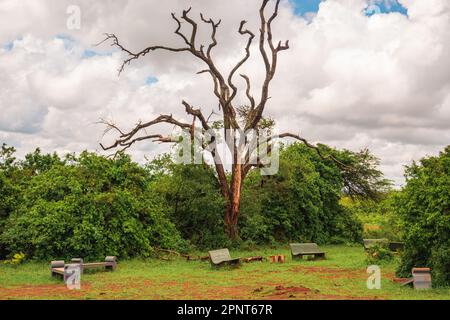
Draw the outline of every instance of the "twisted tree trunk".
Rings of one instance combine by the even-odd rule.
[[[235,240],[238,236],[238,219],[240,210],[241,196],[242,186],[243,180],[242,169],[242,165],[238,164],[233,166],[232,171],[231,181],[230,186],[231,184],[230,193],[227,202],[225,217],[226,229],[228,235],[230,239]]]

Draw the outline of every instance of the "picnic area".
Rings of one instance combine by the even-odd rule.
[[[364,250],[362,246],[339,246],[323,246],[328,256],[326,260],[291,260],[289,246],[245,251],[232,251],[233,256],[262,256],[267,257],[273,254],[283,254],[288,258],[284,264],[270,263],[269,261],[245,263],[239,268],[212,269],[208,261],[189,261],[176,255],[166,255],[168,260],[157,259],[120,261],[115,272],[87,273],[82,276],[81,290],[68,291],[60,279],[51,278],[48,263],[31,263],[16,267],[0,265],[0,299],[130,299],[137,300],[160,299],[185,299],[189,300],[208,299],[218,300],[225,299],[263,299],[302,300],[315,299],[344,300],[353,299],[357,300],[412,299],[441,299],[446,300],[450,299],[450,292],[448,288],[418,291],[410,287],[402,287],[395,280],[395,261],[382,266],[382,285],[380,290],[368,290],[366,286],[367,276]],[[191,255],[204,255],[204,252],[197,252]]]
[[[81,2],[64,8],[64,1],[16,5],[14,0],[0,5],[11,28],[1,33],[0,58],[3,66],[0,112],[0,300],[395,300],[450,300],[450,117],[449,36],[449,0],[437,0],[427,6],[421,1],[260,0],[254,1],[193,1],[192,7],[183,8],[185,1],[154,1]]]

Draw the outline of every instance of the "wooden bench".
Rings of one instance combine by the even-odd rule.
[[[431,289],[432,287],[431,269],[429,268],[413,268],[412,271],[412,278],[403,283],[402,282],[402,286],[407,286],[405,285],[413,284],[414,289],[419,290],[424,290]]]
[[[367,250],[372,247],[377,245],[384,246],[388,246],[389,242],[387,239],[363,239],[364,249]]]
[[[104,262],[86,263],[83,262],[83,259],[79,258],[73,258],[70,264],[66,264],[65,261],[51,261],[51,276],[54,277],[58,276],[62,276],[65,283],[70,274],[68,269],[79,266],[80,268],[80,272],[83,273],[84,269],[104,268],[106,270],[114,271],[117,267],[117,257],[113,256],[106,257]]]
[[[219,249],[221,250],[216,250],[210,251],[208,252],[210,260],[212,266],[217,267],[228,265],[229,266],[233,266],[235,267],[240,265],[240,258],[231,258],[230,254],[228,249]]]
[[[320,249],[316,243],[292,243],[290,245],[292,257],[294,259],[303,259],[303,256],[314,256],[314,259],[318,258],[323,259],[325,259],[325,252],[324,252]]]

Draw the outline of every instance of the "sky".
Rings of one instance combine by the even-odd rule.
[[[225,72],[242,57],[246,40],[236,32],[241,20],[248,20],[248,27],[257,32],[259,0],[238,1],[198,0],[107,0],[94,2],[86,0],[0,0],[0,142],[16,147],[19,157],[39,147],[45,152],[79,152],[85,149],[102,153],[99,142],[109,143],[116,137],[104,133],[105,127],[97,122],[101,119],[111,120],[125,129],[131,129],[139,120],[148,121],[163,113],[172,113],[177,119],[189,121],[180,102],[185,99],[208,114],[218,107],[208,77],[195,74],[205,67],[188,55],[154,53],[132,64],[119,77],[117,71],[124,56],[107,44],[96,46],[105,33],[116,33],[126,46],[136,51],[152,44],[180,45],[173,33],[175,26],[170,14],[192,6],[192,16],[196,18],[201,10],[208,17],[222,20],[218,36],[219,44],[214,54],[217,64]],[[278,70],[271,89],[267,114],[276,120],[278,131],[298,133],[311,141],[356,151],[367,147],[380,159],[383,172],[399,186],[403,183],[404,166],[425,156],[438,154],[450,141],[450,0],[282,0],[279,17],[274,24],[274,38],[281,40],[290,40],[291,49],[280,53]],[[129,151],[137,162],[170,150],[169,146],[148,141],[136,145]],[[264,68],[256,46],[251,48],[252,58],[241,70],[252,77],[254,89],[260,85]],[[199,36],[207,42],[209,29],[202,25]],[[76,16],[73,5],[80,9],[79,29],[72,18]],[[160,127],[149,130],[155,133],[171,131],[171,127]],[[244,96],[237,96],[244,103]]]
[[[365,10],[366,15],[370,16],[374,14],[381,13],[386,13],[397,12],[402,14],[407,15],[407,9],[400,3],[396,0],[369,0],[366,5]],[[300,15],[311,14],[315,15],[319,10],[320,3],[326,0],[291,0],[291,3],[294,9],[295,14]]]

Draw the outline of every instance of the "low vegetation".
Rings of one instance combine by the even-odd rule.
[[[418,292],[410,287],[402,287],[394,281],[398,257],[381,265],[381,290],[367,290],[366,256],[362,246],[352,246],[336,245],[323,247],[327,254],[327,260],[307,261],[292,261],[288,247],[261,247],[257,249],[232,251],[232,257],[247,257],[257,255],[267,257],[274,254],[285,254],[287,259],[285,264],[273,264],[267,261],[244,264],[238,269],[213,269],[207,261],[187,261],[174,255],[169,261],[157,259],[119,261],[118,269],[113,272],[100,272],[84,274],[81,279],[81,290],[69,291],[60,280],[50,278],[48,263],[29,263],[17,266],[0,265],[0,299],[164,299],[282,299],[286,300],[313,299],[415,299],[419,300],[434,299],[450,299],[450,289],[444,288]],[[190,255],[205,255],[205,252],[195,252]]]

